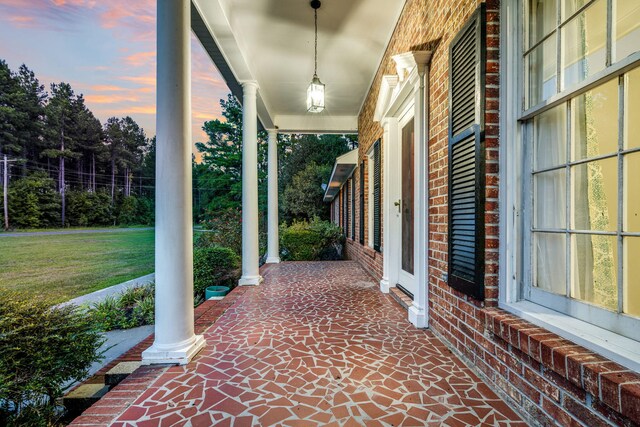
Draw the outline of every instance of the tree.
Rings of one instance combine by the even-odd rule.
[[[285,188],[284,195],[284,208],[293,219],[305,220],[309,220],[315,217],[322,219],[329,219],[329,210],[328,205],[323,202],[324,191],[321,185],[327,182],[332,169],[330,165],[318,165],[314,162],[312,162],[294,176],[290,185]]]
[[[131,192],[131,171],[136,164],[139,165],[146,141],[144,131],[130,116],[121,119],[114,117],[109,118],[104,128],[105,140],[107,148],[111,171],[111,193],[112,203],[115,199],[116,181],[116,175],[119,171],[123,172],[123,188],[125,196],[129,196]]]
[[[198,205],[212,212],[218,211],[230,208],[240,208],[242,198],[242,107],[231,93],[226,100],[220,100],[224,121],[216,119],[204,123],[203,129],[209,137],[209,141],[196,143],[196,147],[202,155],[202,165],[194,166],[194,194],[197,198]],[[262,131],[258,133],[258,177],[260,186],[264,186],[266,175],[266,159],[267,155],[266,132]],[[260,202],[260,210],[264,211],[266,207],[266,198]]]
[[[21,112],[20,121],[16,130],[16,135],[18,143],[21,147],[22,165],[22,176],[25,177],[27,173],[27,160],[38,161],[37,154],[43,148],[44,116],[45,112],[44,105],[47,95],[43,85],[40,84],[34,73],[23,64],[20,67],[16,78],[21,90],[21,94],[17,107]]]
[[[42,155],[51,159],[58,159],[59,163],[58,176],[58,190],[61,196],[61,222],[64,227],[66,223],[65,218],[66,205],[65,200],[66,183],[65,178],[65,159],[79,158],[79,153],[75,152],[77,142],[74,136],[77,120],[75,116],[80,108],[78,104],[84,105],[84,101],[81,96],[76,98],[71,86],[67,83],[51,84],[51,97],[45,109],[48,134],[48,148],[42,152]]]
[[[19,82],[4,60],[0,60],[0,154],[16,154],[20,153],[19,139],[17,136],[17,131],[19,124],[23,119],[24,114],[18,108],[21,92]]]

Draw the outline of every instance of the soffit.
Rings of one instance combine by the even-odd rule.
[[[282,131],[326,131],[332,128],[336,131],[352,131],[357,129],[357,117],[406,0],[322,0],[322,6],[318,11],[318,75],[326,86],[326,110],[319,114],[307,113],[305,103],[307,87],[313,74],[314,21],[313,12],[307,0],[192,0],[219,50],[212,58],[218,67],[229,68],[237,81],[256,80],[259,85],[259,116],[265,126],[278,125]]]

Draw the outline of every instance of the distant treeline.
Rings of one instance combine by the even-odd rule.
[[[111,117],[103,125],[86,106],[83,94],[75,94],[69,83],[52,84],[49,92],[40,83],[33,72],[23,65],[16,71],[11,71],[4,60],[0,60],[0,177],[7,170],[7,193],[0,201],[4,213],[4,200],[7,200],[8,227],[45,227],[152,223],[155,167],[155,138],[147,139],[143,130],[131,117]]]

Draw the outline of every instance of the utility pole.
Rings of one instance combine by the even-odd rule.
[[[4,218],[4,229],[8,230],[9,226],[8,207],[8,163],[18,161],[16,160],[8,160],[6,153],[3,157],[3,196]]]

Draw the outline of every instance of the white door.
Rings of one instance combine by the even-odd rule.
[[[401,242],[399,254],[400,260],[399,288],[412,295],[416,292],[414,244],[415,228],[415,218],[414,205],[415,191],[414,180],[415,176],[414,165],[415,152],[414,143],[415,138],[414,127],[414,119],[412,117],[407,120],[402,120],[400,128],[400,139],[401,163],[400,173],[401,197],[397,206],[400,212],[401,232]]]

